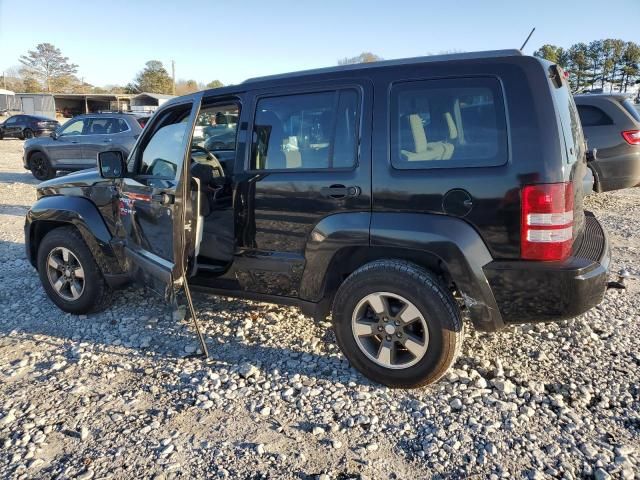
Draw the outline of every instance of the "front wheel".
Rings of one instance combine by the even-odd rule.
[[[75,227],[63,227],[54,229],[45,235],[38,248],[37,268],[41,282],[50,299],[63,311],[76,314],[90,313],[104,309],[110,303],[111,292],[91,252],[78,231]]]
[[[397,260],[378,260],[365,265],[351,274],[341,286],[336,295],[333,306],[333,321],[338,343],[346,357],[355,368],[372,380],[391,387],[412,388],[426,385],[436,382],[454,362],[462,345],[463,327],[459,309],[452,295],[434,274],[413,263]]]
[[[23,132],[23,139],[30,139],[34,137],[34,134],[32,130],[27,128]]]
[[[55,177],[56,171],[52,168],[50,163],[46,156],[39,152],[37,152],[32,154],[31,158],[29,160],[29,165],[33,176],[38,180],[42,181],[50,179]]]

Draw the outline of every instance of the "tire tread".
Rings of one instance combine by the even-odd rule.
[[[422,287],[427,289],[438,297],[448,312],[448,318],[452,323],[451,327],[455,334],[449,336],[449,344],[444,346],[444,351],[448,353],[439,363],[436,369],[419,382],[404,385],[398,384],[393,386],[398,387],[421,387],[435,382],[440,379],[457,359],[461,352],[464,334],[464,325],[460,311],[454,297],[432,272],[416,264],[405,260],[393,259],[380,259],[368,263],[355,270],[343,283],[335,296],[332,311],[336,312],[336,303],[341,301],[341,292],[345,292],[354,282],[361,281],[362,276],[368,277],[381,271],[392,271],[418,282]],[[337,320],[334,314],[334,328]]]

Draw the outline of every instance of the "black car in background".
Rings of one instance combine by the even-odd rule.
[[[575,96],[575,100],[585,136],[589,147],[588,163],[595,177],[594,188],[595,192],[601,192],[632,187],[640,186],[640,112],[627,96],[620,94],[584,94]]]
[[[0,139],[11,137],[23,139],[33,138],[35,136],[45,136],[50,134],[59,127],[59,122],[43,116],[28,115],[18,114],[10,117],[0,124]]]

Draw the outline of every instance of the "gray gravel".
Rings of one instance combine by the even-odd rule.
[[[328,323],[315,324],[294,308],[197,295],[196,300],[212,358],[210,362],[185,357],[199,347],[190,325],[142,289],[123,290],[110,310],[89,317],[64,314],[46,298],[35,272],[24,258],[23,217],[34,198],[34,179],[20,167],[21,141],[0,141],[0,427],[0,470],[7,478],[325,478],[409,478],[443,477],[640,479],[640,281],[632,281],[626,293],[610,291],[602,305],[579,318],[558,324],[524,325],[489,335],[469,329],[462,354],[452,371],[435,386],[413,391],[394,391],[368,382],[351,369],[335,345]],[[590,197],[586,202],[608,229],[614,249],[613,271],[624,267],[639,277],[640,189]]]

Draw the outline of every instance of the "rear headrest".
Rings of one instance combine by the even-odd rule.
[[[458,135],[458,130],[451,114],[452,113],[446,112],[444,114],[445,121],[446,121],[449,132],[449,139],[452,140],[457,139]]]
[[[409,114],[408,119],[413,137],[414,145],[414,152],[424,152],[427,148],[427,139],[423,124],[421,117],[417,114]]]

